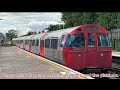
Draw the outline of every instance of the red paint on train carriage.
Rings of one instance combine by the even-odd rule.
[[[44,56],[44,40],[41,40],[40,47],[40,54],[43,58]]]
[[[76,34],[76,35],[81,32],[84,33],[84,38],[86,39],[85,42],[85,47],[83,48],[64,48],[63,51],[64,49],[65,58],[66,66],[74,69],[79,69],[90,68],[94,67],[99,68],[111,68],[112,66],[112,48],[110,47],[98,47],[98,40],[99,34],[103,35],[107,35],[108,33],[109,32],[100,26],[98,26],[90,24],[88,25],[82,26],[78,29],[74,30],[70,33],[68,34]],[[89,36],[90,35],[94,35],[94,46],[89,46],[88,40]],[[86,30],[88,31],[84,30],[87,28],[92,29],[90,30]],[[96,29],[98,30],[92,30],[93,28]]]
[[[32,53],[32,42],[30,41],[29,51]]]

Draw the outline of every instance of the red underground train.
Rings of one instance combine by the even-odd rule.
[[[22,43],[23,48],[26,50],[30,51],[30,52],[41,56],[49,59],[56,62],[64,65],[68,67],[76,70],[91,69],[98,69],[107,70],[112,68],[112,49],[109,38],[108,37],[109,32],[104,28],[101,26],[94,24],[85,24],[87,25],[83,25],[75,27],[65,29],[54,31],[42,33],[37,35],[26,36],[23,38],[22,36],[22,41],[19,40],[19,38],[14,38],[13,40],[13,44],[17,46]],[[28,47],[24,47],[27,45],[25,44],[29,45],[29,49]],[[27,43],[25,43],[26,41]],[[27,38],[28,37],[30,38]]]

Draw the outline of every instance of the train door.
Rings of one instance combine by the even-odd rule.
[[[44,56],[44,39],[41,39],[40,42],[40,55],[43,56]]]
[[[65,34],[61,36],[59,40],[58,50],[57,54],[58,52],[57,57],[58,59],[61,64],[65,65],[65,63],[64,54],[62,53],[64,53],[63,48],[65,40],[65,36],[67,36]]]
[[[98,37],[98,57],[99,67],[102,68],[111,68],[112,67],[111,63],[112,61],[112,57],[111,55],[112,51],[111,53],[112,50],[110,44],[110,40],[108,39],[108,35],[106,34],[100,34],[99,32]]]
[[[67,66],[74,69],[80,69],[84,68],[84,63],[83,65],[84,61],[84,53],[85,47],[84,49],[85,45],[85,40],[84,42],[85,38],[84,37],[84,33],[79,33],[81,34],[72,34],[67,36],[66,44],[65,47],[67,48],[64,48],[65,57],[66,61],[64,62],[66,62],[66,66]]]
[[[39,54],[39,39],[37,37],[35,45],[35,52],[38,56]]]
[[[89,32],[91,31],[85,33],[86,35],[85,34],[86,38],[86,44],[85,48],[86,56],[86,67],[89,68],[95,68],[97,64],[97,36],[96,32]]]
[[[30,46],[29,51],[32,52],[32,40],[30,40]]]
[[[44,45],[45,39],[44,39],[47,34],[45,33],[40,39],[40,54],[43,58],[44,57],[44,53],[45,53],[44,49]]]

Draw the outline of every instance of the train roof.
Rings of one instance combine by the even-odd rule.
[[[19,37],[19,40],[21,40],[25,39],[25,37]]]
[[[46,34],[44,33],[40,33],[42,34],[38,34],[31,38],[31,40],[35,39],[39,39],[44,35]]]
[[[36,35],[31,35],[29,36],[25,36],[25,40],[28,39],[30,39]]]
[[[50,32],[48,32],[46,37],[45,38],[45,39],[51,37],[58,37],[59,38],[63,35],[71,32],[81,26],[76,26],[78,27],[75,27],[64,29],[59,30]]]
[[[12,39],[15,40],[19,40],[26,39],[24,40],[29,39],[33,39],[31,40],[38,38],[40,38],[45,35],[44,39],[51,38],[51,37],[55,37],[60,38],[62,35],[70,33],[80,27],[82,27],[86,26],[84,27],[92,25],[99,26],[101,28],[103,28],[102,31],[100,29],[100,32],[105,32],[108,33],[108,31],[103,30],[106,29],[101,26],[94,24],[85,24],[87,25],[83,25],[69,28],[59,30],[53,31],[48,32],[35,35],[26,36]]]

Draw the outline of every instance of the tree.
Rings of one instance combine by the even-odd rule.
[[[6,37],[2,34],[4,33],[0,33],[0,45],[3,45],[5,38]]]
[[[27,36],[32,35],[32,32],[29,31],[26,35]]]
[[[101,12],[97,13],[99,17],[98,16],[98,20],[97,24],[102,26],[106,28],[108,30],[114,29],[117,28],[117,23],[118,23],[117,19],[118,17],[118,13],[114,12],[110,13],[112,12],[106,12],[108,13],[104,12]]]
[[[117,16],[116,23],[117,21],[116,26],[118,28],[120,28],[120,13],[117,13]]]
[[[66,21],[65,26],[65,28],[71,27],[78,26],[86,24],[96,24],[100,25],[104,27],[108,30],[114,29],[116,28],[120,28],[120,13],[116,12],[62,12],[62,18],[60,18],[64,21]]]
[[[12,29],[7,32],[9,33],[6,33],[6,40],[11,41],[12,41],[12,39],[17,37],[16,32],[17,31]]]
[[[98,15],[94,12],[84,12],[82,16],[81,15],[82,25],[85,24],[96,24],[97,22]]]
[[[65,28],[71,27],[78,26],[85,24],[94,24],[98,21],[97,20],[98,15],[94,12],[63,12],[62,15],[62,20],[65,21],[66,21],[65,26]]]
[[[5,37],[3,34],[4,33],[0,33],[0,39],[3,39],[4,41]]]
[[[5,37],[3,33],[0,33],[0,42],[3,42],[5,39]]]
[[[48,28],[46,28],[50,31],[53,31],[61,29],[63,29],[63,25],[58,24],[54,25],[50,24]]]

